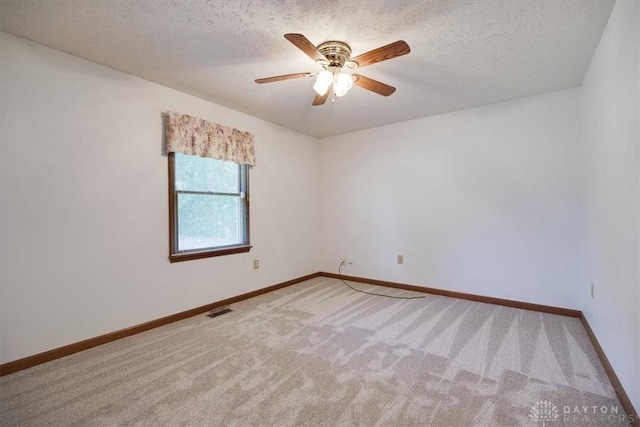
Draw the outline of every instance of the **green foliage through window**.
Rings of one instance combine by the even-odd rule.
[[[175,153],[173,170],[174,184],[172,195],[174,199],[174,220],[172,226],[172,253],[179,253],[224,247],[244,245],[248,245],[248,225],[246,220],[248,209],[246,174],[247,165],[239,165],[232,162]]]

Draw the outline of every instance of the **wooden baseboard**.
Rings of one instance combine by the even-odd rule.
[[[0,377],[44,363],[107,343],[181,320],[212,310],[218,307],[228,305],[301,282],[317,277],[321,274],[319,272],[308,275],[277,284],[254,291],[219,301],[134,326],[51,350],[0,365]]]
[[[399,283],[373,279],[350,276],[324,272],[319,272],[321,276],[357,282],[383,286],[400,289],[437,295],[499,305],[541,312],[579,318],[581,314],[580,310],[575,310],[551,306],[523,302],[459,292]]]
[[[581,311],[579,317],[592,343],[610,381],[625,411],[629,416],[633,416],[632,425],[636,427],[640,427],[640,420],[639,415],[625,391],[606,355],[595,335],[586,318]]]

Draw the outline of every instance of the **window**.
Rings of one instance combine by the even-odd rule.
[[[249,251],[249,208],[248,185],[248,166],[232,162],[173,152],[169,154],[170,261],[173,262],[217,256]]]

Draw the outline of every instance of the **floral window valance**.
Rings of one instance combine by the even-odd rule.
[[[241,164],[255,165],[255,159],[254,138],[253,134],[198,118],[173,112],[167,112],[166,129],[166,136],[167,152],[177,152],[222,160],[232,161]]]

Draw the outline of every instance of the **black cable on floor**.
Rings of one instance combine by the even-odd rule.
[[[357,289],[350,285],[344,280],[340,279],[345,285],[354,291],[370,295],[385,297],[389,298],[398,299],[408,300],[425,298],[425,296],[404,297],[398,296],[394,296],[370,292]],[[342,262],[341,261],[338,271],[339,271],[339,275],[341,275],[341,267],[346,263]]]

